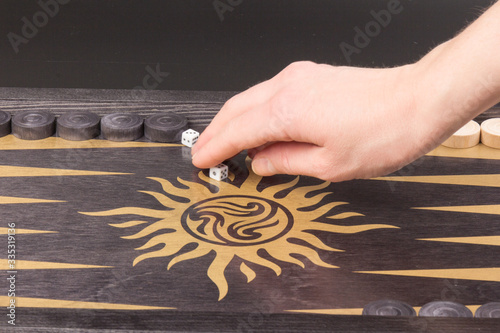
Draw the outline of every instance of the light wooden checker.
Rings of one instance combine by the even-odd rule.
[[[485,121],[481,124],[481,139],[482,143],[490,147],[500,149],[500,118],[493,118]]]
[[[457,131],[450,137],[446,141],[442,143],[442,145],[451,148],[469,148],[479,144],[480,140],[481,130],[480,124],[472,120],[465,125]]]

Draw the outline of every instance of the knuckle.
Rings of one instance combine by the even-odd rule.
[[[283,72],[294,77],[297,75],[301,75],[304,73],[309,71],[316,66],[316,63],[315,63],[311,61],[298,61],[290,64],[285,68]]]
[[[240,146],[242,146],[241,145],[237,139],[237,138],[236,134],[241,131],[238,125],[235,121],[231,121],[229,122],[228,122],[224,130],[221,134],[221,141],[232,151],[238,151],[242,150]]]
[[[269,128],[273,134],[274,133],[283,130],[283,118],[286,111],[287,106],[285,104],[286,102],[280,97],[274,97],[271,102],[271,106],[270,111],[267,116],[267,118],[269,121]]]
[[[231,110],[235,108],[236,108],[237,102],[237,96],[233,96],[225,102],[222,108],[223,109]]]
[[[273,132],[273,134],[278,135],[279,139],[284,141],[288,141],[292,139],[293,133],[292,133],[296,128],[296,121],[298,117],[297,105],[294,101],[294,93],[290,90],[285,90],[273,97],[270,103],[270,107],[268,116],[269,122],[269,127]]]
[[[289,99],[289,95],[288,90],[284,90],[272,97],[270,104],[270,112],[269,116],[272,118],[277,118],[278,120],[288,113],[290,108],[289,106],[291,102]]]
[[[296,174],[297,172],[291,163],[290,157],[286,151],[282,151],[279,157],[279,159],[281,166],[282,172],[286,174]]]
[[[311,167],[313,168],[313,172],[316,177],[326,180],[334,181],[338,178],[339,174],[338,175],[339,168],[335,164],[329,157],[324,154],[319,154],[321,155],[311,161]]]
[[[315,173],[321,176],[321,178],[330,178],[332,173],[332,169],[333,169],[332,165],[326,161],[322,160],[316,160],[314,164]]]

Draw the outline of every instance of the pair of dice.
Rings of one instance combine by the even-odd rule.
[[[228,166],[221,164],[217,165],[217,166],[210,168],[209,173],[210,178],[220,181],[226,179],[228,176]],[[196,130],[188,129],[182,133],[182,143],[186,146],[191,147],[195,144],[199,137],[199,134]]]

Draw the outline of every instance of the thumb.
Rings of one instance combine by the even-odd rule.
[[[277,174],[304,175],[322,178],[325,176],[318,174],[323,170],[318,170],[317,165],[320,158],[321,147],[307,143],[291,142],[279,142],[271,145],[256,153],[252,162],[252,168],[255,173],[262,176],[269,176]]]

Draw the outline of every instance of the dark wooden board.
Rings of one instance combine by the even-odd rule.
[[[259,179],[248,172],[243,153],[229,162],[234,178],[223,182],[206,181],[206,172],[191,166],[189,149],[178,145],[161,145],[141,141],[133,143],[111,143],[101,140],[74,144],[55,137],[36,142],[21,141],[9,136],[0,139],[0,229],[16,223],[16,268],[17,326],[21,332],[39,331],[56,332],[72,328],[92,330],[171,331],[281,331],[285,332],[324,331],[365,331],[369,332],[426,331],[470,332],[476,330],[496,332],[500,321],[489,319],[360,317],[360,309],[369,302],[382,299],[399,299],[417,308],[433,300],[453,300],[474,309],[485,303],[500,300],[500,244],[488,237],[500,235],[498,188],[500,184],[500,151],[478,146],[471,150],[472,158],[461,151],[442,149],[426,156],[388,178],[330,184],[308,177],[278,176]],[[122,108],[145,115],[165,110],[184,113],[200,131],[232,93],[178,92],[148,92],[143,100],[131,99],[126,91],[0,89],[0,108],[15,113],[28,108],[46,108],[59,115],[74,107],[88,109],[103,115]],[[225,216],[227,225],[237,224],[230,213],[244,214],[268,203],[278,218],[250,234],[256,237],[254,241],[229,231],[220,237],[212,237],[209,228],[198,225],[187,217],[196,208],[213,209]],[[139,255],[163,249],[177,250],[132,264]],[[170,262],[197,249],[207,251],[167,269]],[[152,239],[162,240],[150,249],[136,250]],[[318,186],[295,197],[296,193],[307,186]],[[486,206],[491,205],[490,211],[466,212]],[[288,253],[290,261],[299,260],[304,267],[286,261]],[[147,233],[146,226],[162,226]],[[322,248],[323,243],[342,252]],[[252,218],[261,213],[251,211],[247,217]],[[7,236],[5,231],[0,238],[6,245]],[[449,241],[451,237],[462,239],[462,243]],[[333,201],[346,203],[328,207]],[[0,301],[7,301],[7,289]],[[0,325],[11,328],[4,319]]]
[[[257,309],[251,313],[235,313],[155,311],[136,313],[109,311],[31,309],[22,309],[19,313],[24,325],[14,331],[25,333],[64,333],[73,331],[98,333],[105,332],[132,332],[136,333],[157,332],[290,332],[298,333],[303,332],[424,332],[498,332],[498,320],[493,319],[445,318],[417,318],[338,316],[298,314],[275,314],[263,313]]]

